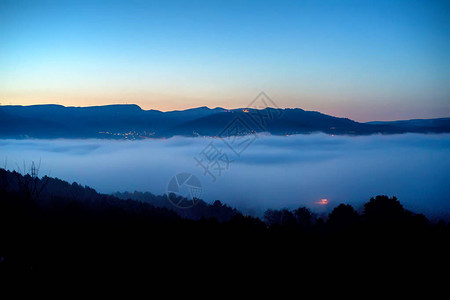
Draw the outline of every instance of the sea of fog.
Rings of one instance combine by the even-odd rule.
[[[358,209],[373,196],[383,194],[397,197],[407,209],[423,213],[430,217],[450,217],[450,134],[424,135],[417,134],[361,136],[357,137],[316,134],[284,137],[260,135],[245,139],[225,140],[210,138],[196,138],[176,137],[168,139],[150,139],[137,141],[117,140],[0,140],[0,166],[23,171],[25,163],[28,169],[32,161],[41,163],[39,176],[46,175],[89,186],[104,194],[119,191],[149,191],[155,194],[165,194],[169,180],[175,175],[184,172],[194,174],[201,182],[202,198],[209,203],[218,199],[247,213],[259,215],[267,208],[292,208],[306,206],[319,213],[328,211],[340,203],[349,203]],[[206,169],[199,165],[195,158],[202,162]]]

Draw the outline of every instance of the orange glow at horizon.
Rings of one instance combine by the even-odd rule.
[[[315,203],[321,205],[325,205],[329,204],[329,200],[324,198],[325,199],[320,199],[320,200]]]

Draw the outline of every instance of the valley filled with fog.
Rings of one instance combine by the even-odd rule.
[[[430,217],[450,217],[450,134],[429,135],[417,134],[357,136],[334,136],[322,134],[313,135],[275,136],[260,135],[251,137],[250,143],[238,151],[239,155],[221,139],[176,137],[168,139],[148,139],[140,141],[83,139],[77,140],[64,139],[54,140],[0,140],[0,165],[10,170],[28,170],[33,160],[37,166],[40,160],[39,176],[46,175],[89,186],[102,193],[146,191],[156,194],[166,194],[168,183],[174,175],[185,172],[194,174],[201,182],[201,198],[208,202],[218,199],[247,213],[260,216],[266,208],[296,208],[304,205],[318,213],[327,212],[340,203],[349,203],[358,209],[373,196],[381,194],[397,197],[407,209],[425,214]],[[220,168],[211,167],[206,173],[197,160],[206,161],[206,154],[212,155],[214,151],[221,151]]]

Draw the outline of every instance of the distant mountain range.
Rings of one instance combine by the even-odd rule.
[[[266,108],[261,110],[248,108],[232,109],[202,107],[178,111],[163,112],[156,110],[143,110],[139,106],[127,104],[85,107],[67,107],[59,105],[5,106],[0,106],[0,138],[99,138],[122,139],[159,138],[177,136],[220,136],[241,135],[258,132],[265,132],[276,135],[308,134],[318,132],[329,134],[366,135],[379,133],[383,134],[412,133],[450,133],[450,118],[446,118],[419,120],[407,120],[388,122],[373,122],[361,123],[345,118],[339,118],[313,111],[306,111],[298,108],[290,109],[284,109]]]

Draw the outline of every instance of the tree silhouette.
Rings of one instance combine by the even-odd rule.
[[[405,221],[405,219],[409,216],[409,212],[406,211],[400,203],[395,196],[391,198],[385,195],[380,195],[375,198],[371,198],[369,202],[364,205],[364,218],[368,221],[372,223],[385,224],[400,223]]]
[[[264,214],[264,219],[266,223],[270,226],[289,226],[291,227],[296,225],[297,223],[296,219],[293,213],[288,210],[289,209],[276,210],[268,209]]]
[[[349,228],[355,225],[359,220],[359,216],[352,206],[347,204],[341,204],[334,209],[329,215],[327,225],[336,230],[344,229],[345,228]]]
[[[264,220],[267,224],[269,226],[273,226],[282,224],[281,223],[282,215],[281,211],[277,210],[269,209],[265,211],[264,216]]]
[[[309,209],[305,207],[300,207],[297,209],[293,211],[294,215],[298,223],[301,227],[303,229],[308,229],[312,226],[313,220],[313,215]]]

